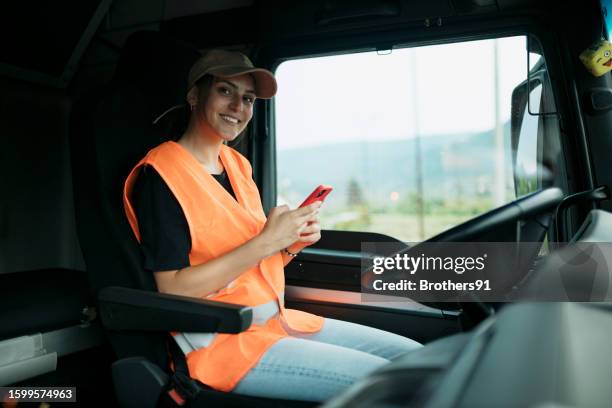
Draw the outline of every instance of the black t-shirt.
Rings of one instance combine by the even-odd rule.
[[[189,266],[189,259],[188,255],[191,249],[191,238],[187,221],[180,205],[172,192],[156,170],[150,166],[144,166],[134,185],[132,198],[141,236],[141,244],[144,260],[144,269],[150,271],[160,271],[180,269]],[[225,171],[218,175],[212,175],[235,199],[235,195]]]

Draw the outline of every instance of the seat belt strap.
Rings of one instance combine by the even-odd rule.
[[[166,389],[162,393],[158,402],[158,408],[164,408],[190,406],[190,402],[195,399],[196,395],[200,392],[197,382],[190,378],[188,367],[186,360],[185,355],[170,334],[167,342],[169,352],[174,368],[172,375]]]

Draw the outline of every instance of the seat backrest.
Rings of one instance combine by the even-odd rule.
[[[63,91],[8,78],[1,78],[2,97],[0,103],[0,115],[2,146],[0,150],[0,184],[3,188],[0,201],[0,273],[14,272],[49,268],[84,269],[75,227],[68,131],[70,101]]]
[[[141,251],[124,214],[122,196],[124,182],[130,170],[150,149],[171,137],[152,124],[153,120],[171,105],[182,103],[185,101],[188,70],[199,54],[196,50],[176,43],[155,32],[138,32],[129,37],[124,46],[111,83],[100,93],[93,91],[76,103],[71,126],[71,137],[78,232],[91,283],[95,293],[106,286],[120,286],[150,290],[156,290],[153,276],[142,269]],[[165,361],[164,339],[162,335],[123,336],[111,333],[111,343],[120,358],[136,355],[142,355],[156,362]]]

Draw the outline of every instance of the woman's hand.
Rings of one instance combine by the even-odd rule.
[[[322,203],[316,202],[305,207],[290,210],[287,205],[272,208],[270,212],[266,223],[259,237],[266,242],[270,254],[277,252],[297,242],[304,243],[310,245],[320,239],[320,228],[317,217],[319,208]]]
[[[320,240],[321,236],[321,229],[317,213],[315,220],[308,222],[306,227],[302,232],[298,241],[289,246],[288,250],[293,253],[299,252],[306,247],[311,245],[315,243]]]

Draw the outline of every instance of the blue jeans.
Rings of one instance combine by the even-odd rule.
[[[337,394],[359,379],[398,356],[421,347],[416,341],[385,331],[357,324],[333,319],[325,318],[325,323],[319,332],[312,334],[302,334],[285,327],[290,336],[283,338],[270,347],[260,360],[237,385],[233,392],[238,394],[279,399],[314,401],[324,401]]]

